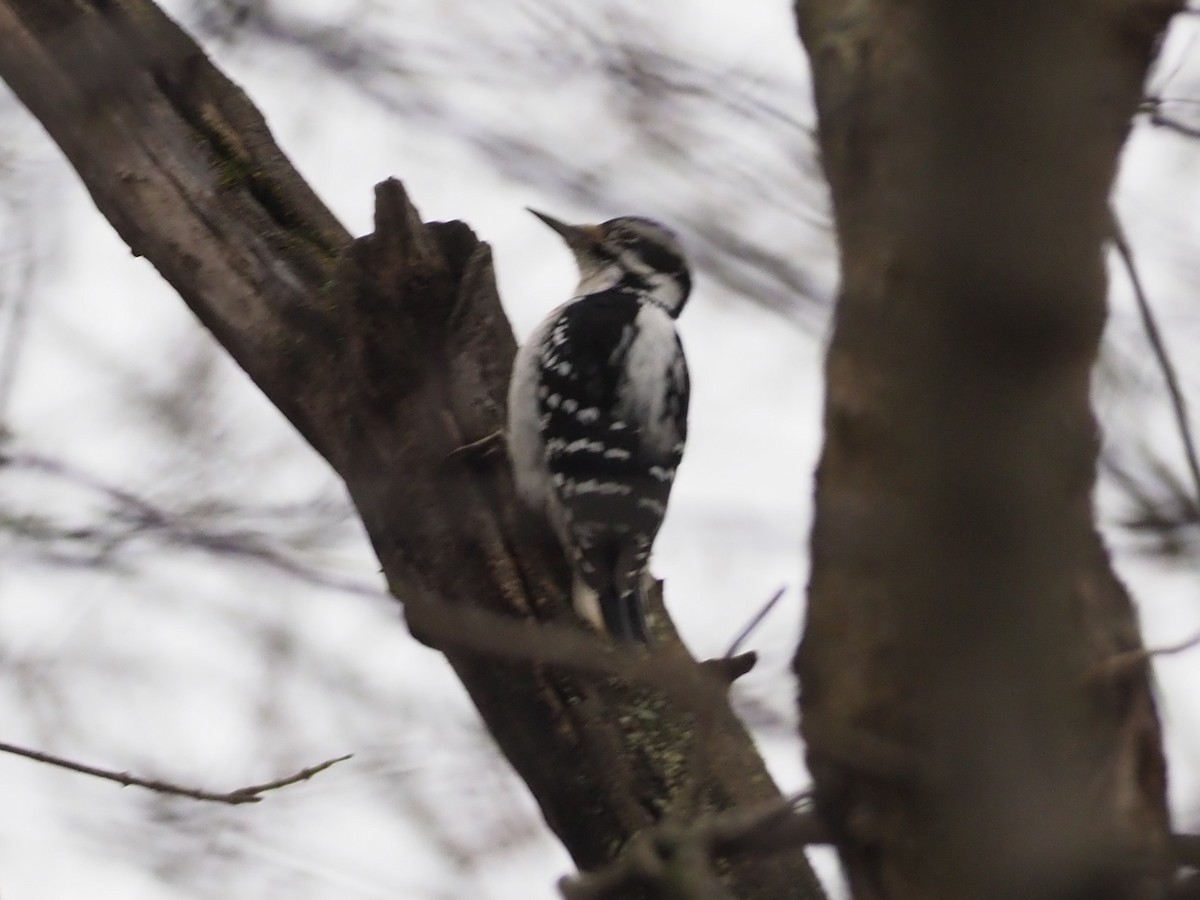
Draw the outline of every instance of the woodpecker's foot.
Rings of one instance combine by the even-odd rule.
[[[478,440],[460,446],[447,455],[445,462],[460,462],[470,465],[480,465],[494,461],[505,453],[504,431],[496,431]]]

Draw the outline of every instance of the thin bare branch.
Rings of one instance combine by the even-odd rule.
[[[1148,656],[1152,657],[1174,655],[1194,648],[1200,645],[1200,633],[1189,638],[1171,645],[1151,649],[1144,651]]]
[[[259,784],[242,787],[228,792],[213,792],[184,786],[158,779],[146,779],[123,772],[105,769],[80,763],[58,756],[0,741],[0,752],[23,757],[38,762],[128,786],[140,787],[157,793],[185,797],[201,801],[237,805],[260,802],[263,794],[307,780],[336,764],[351,759],[350,754],[330,759],[281,778]]]
[[[1132,251],[1115,212],[1112,217],[1114,243],[1127,271],[1146,335],[1164,378],[1192,481],[1196,499],[1200,503],[1200,464],[1190,423],[1186,400],[1180,385],[1177,373],[1150,305],[1139,275]]]
[[[38,536],[43,542],[50,537],[92,545],[96,559],[102,559],[124,540],[151,535],[173,544],[185,546],[217,555],[251,560],[309,583],[373,599],[385,597],[384,591],[357,580],[339,577],[306,564],[285,547],[272,546],[266,533],[242,528],[231,529],[207,525],[204,517],[186,509],[178,510],[155,504],[134,492],[109,483],[63,461],[34,453],[7,453],[0,450],[0,468],[20,469],[48,475],[97,493],[111,504],[112,511],[104,523],[93,527],[74,527],[56,533],[52,526],[40,530]],[[243,512],[294,521],[301,507],[284,507],[259,510],[243,506]]]
[[[1101,665],[1094,668],[1084,680],[1111,679],[1122,675],[1142,665],[1154,657],[1168,656],[1182,653],[1200,646],[1200,633],[1176,643],[1156,648],[1140,648],[1114,654]]]
[[[743,644],[761,624],[783,597],[786,591],[786,587],[780,587],[762,607],[741,630],[724,655],[725,659],[730,659],[735,656]]]

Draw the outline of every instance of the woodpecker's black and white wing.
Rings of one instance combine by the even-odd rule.
[[[538,402],[546,468],[563,535],[576,552],[578,572],[597,595],[605,627],[618,637],[646,641],[640,584],[650,551],[665,515],[668,498],[686,438],[689,385],[685,358],[672,318],[658,306],[640,301],[633,292],[616,289],[594,294],[564,306],[545,330],[540,352]]]

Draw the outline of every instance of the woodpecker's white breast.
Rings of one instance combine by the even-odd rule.
[[[545,466],[545,442],[542,417],[538,413],[541,360],[542,349],[554,324],[569,302],[557,308],[546,317],[519,349],[515,359],[509,387],[508,404],[507,442],[518,496],[532,509],[548,511],[548,503],[553,498],[551,477]]]
[[[644,447],[651,454],[665,458],[678,451],[682,438],[676,421],[669,407],[668,386],[678,382],[681,368],[685,366],[673,319],[657,303],[643,302],[633,325],[632,340],[625,358],[625,369],[616,410],[618,416],[633,426],[640,428]]]

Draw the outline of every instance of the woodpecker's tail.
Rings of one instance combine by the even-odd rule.
[[[627,547],[617,554],[614,576],[608,589],[601,595],[600,604],[606,629],[615,639],[648,644],[652,641],[647,627],[643,587],[643,576],[648,554],[639,547]]]
[[[577,613],[599,631],[606,633],[616,640],[646,644],[651,642],[645,614],[644,580],[648,551],[639,547],[610,547],[590,549],[590,553],[576,555],[573,585],[573,604]]]
[[[624,595],[611,591],[599,600],[606,630],[617,640],[650,644],[650,639],[640,592],[636,590]]]

